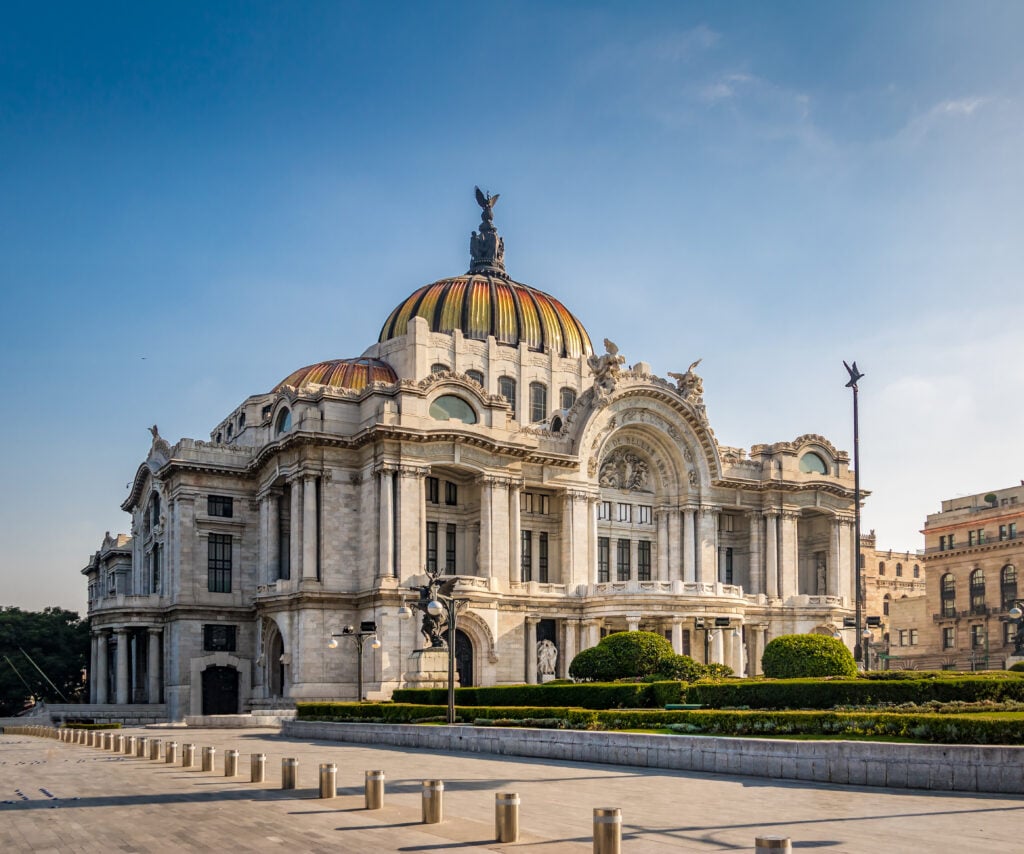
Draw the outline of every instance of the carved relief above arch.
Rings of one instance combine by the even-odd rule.
[[[489,663],[496,663],[499,659],[496,647],[496,639],[490,627],[484,619],[470,610],[459,613],[457,628],[465,632],[479,650],[486,650]]]

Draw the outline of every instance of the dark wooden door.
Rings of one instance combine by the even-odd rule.
[[[473,650],[472,643],[465,633],[457,629],[455,640],[455,664],[459,679],[459,686],[464,687],[473,686]]]
[[[222,666],[212,666],[205,669],[202,675],[202,715],[238,714],[239,701],[238,672],[234,667]]]

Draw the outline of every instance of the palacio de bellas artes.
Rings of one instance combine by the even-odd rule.
[[[447,651],[430,647],[421,619],[400,619],[431,571],[455,577],[454,595],[467,601],[457,620],[454,655],[461,685],[532,683],[566,676],[572,658],[610,632],[641,629],[661,633],[681,652],[755,676],[766,641],[783,634],[816,632],[855,640],[843,620],[854,612],[854,476],[846,453],[818,434],[741,449],[719,443],[704,404],[699,353],[680,353],[679,365],[664,378],[615,347],[614,330],[597,346],[579,317],[542,289],[515,281],[506,269],[505,247],[494,222],[496,197],[476,190],[482,221],[471,235],[469,270],[383,299],[378,339],[361,353],[302,367],[235,406],[204,439],[166,440],[154,424],[151,445],[121,506],[131,517],[130,534],[108,534],[85,568],[92,634],[91,703],[156,705],[165,719],[289,708],[298,700],[357,698],[386,698],[399,686],[446,684]],[[329,646],[332,637],[348,633],[360,643]]]

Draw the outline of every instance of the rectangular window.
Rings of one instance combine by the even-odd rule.
[[[210,534],[208,544],[208,592],[230,593],[232,588],[232,539],[231,535]]]
[[[526,513],[534,513],[544,515],[549,514],[549,496],[541,494],[521,492],[520,507],[521,512]]]
[[[445,569],[446,573],[454,575],[457,571],[456,562],[456,525],[452,524],[446,524],[446,560]]]
[[[435,477],[426,477],[426,499],[428,503],[435,504],[439,504],[439,479]]]
[[[548,583],[549,579],[548,548],[548,532],[540,532],[538,538],[538,581],[541,583]]]
[[[972,649],[976,649],[984,647],[985,641],[985,636],[984,627],[981,625],[972,625],[970,631]]]
[[[939,539],[939,551],[945,551],[947,547],[947,540],[945,535],[941,535]]]
[[[160,594],[160,545],[154,543],[150,557],[151,561],[151,593]]]
[[[451,506],[458,505],[458,488],[457,484],[446,480],[445,485],[445,504]]]
[[[545,495],[538,495],[539,505],[539,513],[545,515],[549,514],[549,496]]]
[[[968,530],[968,546],[972,546],[975,545],[975,541],[976,533],[974,530]]]
[[[727,584],[734,584],[734,573],[733,569],[734,563],[733,548],[728,546],[725,550],[724,561],[725,559],[724,576],[725,574],[724,583]]]
[[[524,513],[534,513],[534,493],[522,492],[520,496],[520,510]]]
[[[233,625],[211,624],[205,624],[203,628],[204,650],[214,652],[233,652],[237,650],[237,626]]]
[[[628,581],[631,577],[630,542],[628,539],[619,539],[617,542],[617,581]]]
[[[532,530],[521,530],[521,577],[524,582],[532,580]]]
[[[651,541],[642,540],[638,542],[638,581],[651,581]]]
[[[599,520],[611,521],[612,505],[610,501],[601,501],[598,506],[598,518]]]
[[[983,528],[981,529],[977,529],[977,541],[979,545],[985,543],[985,532]]]
[[[1002,541],[1007,539],[1007,527],[1004,523],[999,526],[999,540]]]
[[[898,633],[899,641],[899,646],[907,646],[907,630],[900,629]]]
[[[733,533],[735,529],[735,516],[728,514],[722,514],[721,519],[721,531],[725,533]]]
[[[639,516],[638,520],[640,524],[652,524],[652,507],[648,505],[639,505],[638,510]]]
[[[1012,523],[1009,523],[1008,528],[1008,535],[1010,539],[1016,539],[1017,527],[1015,522]]]
[[[598,582],[602,583],[610,581],[610,539],[607,537],[598,537]]]
[[[547,387],[540,383],[530,383],[530,418],[531,422],[536,423],[544,421],[548,417],[547,404]]]
[[[498,393],[507,400],[510,405],[512,419],[516,418],[516,382],[514,378],[502,376],[498,380]]]
[[[207,512],[209,516],[228,518],[233,518],[233,498],[229,496],[209,495]]]
[[[426,560],[426,569],[431,572],[436,572],[438,567],[438,522],[427,522],[426,533],[426,547],[427,551]]]
[[[949,534],[948,537],[948,546],[951,551],[955,548],[955,534]]]
[[[619,503],[617,506],[617,514],[619,522],[632,522],[632,505],[627,503]]]
[[[918,629],[909,629],[909,644],[913,646],[918,644]]]
[[[955,648],[955,627],[947,627],[942,629],[942,645],[943,649],[950,649]]]

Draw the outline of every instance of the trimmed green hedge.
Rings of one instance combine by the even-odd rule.
[[[589,709],[632,708],[660,708],[667,704],[683,702],[683,685],[676,680],[646,683],[600,683],[523,685],[459,688],[455,690],[456,704],[461,705],[528,706],[568,706]],[[393,700],[398,703],[445,705],[447,701],[447,688],[431,689],[398,689],[393,694]]]
[[[805,711],[718,711],[596,710],[548,707],[459,707],[456,712],[463,721],[480,721],[481,725],[530,725],[592,730],[655,729],[669,728],[680,733],[766,736],[801,735],[902,737],[939,743],[982,744],[1024,744],[1024,716],[998,717],[975,714],[968,715]],[[299,720],[408,722],[443,719],[446,707],[407,704],[298,703]]]
[[[839,706],[898,705],[909,703],[920,705],[931,702],[999,702],[1024,700],[1024,679],[977,676],[962,676],[955,678],[877,679],[804,679],[751,681],[698,684],[689,686],[686,691],[687,702],[702,704],[712,708],[745,707],[760,709],[829,709]]]

